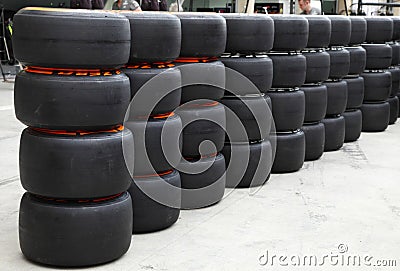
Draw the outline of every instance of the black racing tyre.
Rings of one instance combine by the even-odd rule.
[[[127,68],[123,69],[124,73],[129,77],[130,83],[130,91],[131,99],[134,99],[129,112],[133,116],[148,116],[149,114],[154,115],[163,114],[174,111],[181,104],[181,96],[182,92],[181,87],[181,74],[178,68],[173,68],[168,69],[162,68],[157,68],[150,66],[145,66],[145,68],[137,67],[139,68]]]
[[[227,40],[225,52],[234,54],[237,53],[242,53],[244,54],[260,52],[267,52],[272,49],[274,37],[274,22],[270,17],[260,14],[241,14],[237,13],[233,14],[227,13],[220,13],[226,19],[227,33]]]
[[[381,101],[386,101],[390,95],[392,83],[391,73],[386,71],[384,72],[367,72],[360,74],[364,79],[364,101],[370,102]]]
[[[337,115],[343,113],[345,110],[347,105],[348,93],[348,89],[346,81],[341,81],[325,82],[324,84],[326,85],[327,89],[328,99],[326,115],[328,116],[333,115]]]
[[[167,13],[153,12],[120,12],[128,18],[130,24],[131,42],[129,63],[147,62],[147,63],[171,61],[177,58],[180,54],[181,38],[181,24],[179,19],[175,16]]]
[[[350,43],[351,35],[351,21],[349,17],[343,16],[329,15],[331,16],[327,16],[331,21],[331,33],[330,46],[345,46],[349,44]]]
[[[366,42],[375,43],[382,43],[387,42],[392,40],[393,34],[393,21],[389,18],[391,17],[375,16],[372,16],[368,17],[364,17],[367,23],[367,31]]]
[[[347,111],[342,114],[345,120],[345,142],[353,142],[358,140],[361,135],[362,129],[362,114],[361,110],[357,109],[358,110]]]
[[[356,47],[346,47],[345,49],[349,51],[350,55],[350,63],[348,75],[358,75],[362,73],[365,69],[366,65],[366,51],[363,47],[359,46],[354,46]]]
[[[334,79],[340,79],[348,75],[350,68],[350,53],[346,49],[342,49],[336,50],[329,50],[325,51],[330,55],[330,67],[329,78]]]
[[[117,68],[127,63],[129,58],[130,38],[130,30],[129,21],[122,15],[114,13],[101,11],[34,8],[24,8],[15,15],[13,21],[13,32],[12,39],[14,54],[20,63],[27,66],[31,66],[73,68]]]
[[[322,120],[323,125],[324,123],[325,129],[325,145],[324,150],[325,152],[334,151],[338,150],[343,146],[345,138],[345,120],[343,116],[337,116],[339,117],[326,118]]]
[[[396,123],[399,113],[399,100],[397,96],[395,96],[393,97],[388,99],[388,102],[390,106],[390,112],[389,125],[392,125]]]
[[[219,153],[217,156],[213,157],[199,159],[180,167],[184,172],[180,171],[182,184],[182,198],[181,209],[194,209],[206,207],[214,204],[220,201],[223,197],[226,185],[225,164],[225,160],[223,155]],[[208,165],[207,169],[197,174],[200,168],[203,168]],[[195,174],[191,174],[191,172],[196,172]]]
[[[128,162],[133,163],[133,135],[128,129],[118,132],[108,132],[76,136],[52,134],[45,134],[27,127],[22,134],[20,144],[19,159],[20,177],[22,185],[26,191],[39,195],[58,198],[99,198],[123,192],[129,187],[131,166]],[[130,152],[124,156],[124,151],[128,151]],[[124,141],[124,150],[122,148],[122,141]]]
[[[305,115],[305,95],[303,91],[300,90],[296,91],[272,91],[267,94],[271,98],[272,104],[272,113],[275,124],[276,131],[280,132],[293,131],[300,129],[303,124],[304,119]]]
[[[389,45],[392,49],[392,59],[391,64],[392,66],[396,66],[400,64],[400,44],[397,42],[389,44]]]
[[[397,96],[399,100],[399,104],[400,102],[400,91],[397,95]],[[400,108],[399,111],[398,117],[400,117]]]
[[[133,209],[133,233],[145,233],[158,231],[169,227],[177,221],[180,213],[179,207],[181,203],[181,192],[179,188],[181,187],[181,180],[179,172],[175,170],[172,170],[161,176],[147,176],[135,177],[128,191],[131,196]]]
[[[16,75],[14,96],[15,110],[17,118],[26,125],[40,128],[70,130],[98,130],[114,126],[123,123],[124,117],[129,104],[130,97],[129,88],[129,79],[123,74],[114,74],[110,76],[85,76],[45,75],[22,71]]]
[[[225,75],[225,65],[220,61],[212,61],[214,62],[200,63],[176,63],[177,68],[180,70],[182,78],[182,89],[181,104],[198,99],[220,100],[224,96],[226,80]]]
[[[366,59],[366,69],[372,70],[379,69],[385,69],[391,66],[392,56],[392,50],[390,46],[386,44],[363,44],[362,46],[366,51],[367,58]]]
[[[233,73],[226,71],[226,90],[225,94],[229,94],[242,95],[266,93],[268,91],[269,91],[272,85],[273,75],[273,65],[272,60],[268,57],[229,57],[225,58],[220,59],[225,66],[225,67],[236,71],[250,80],[257,88],[256,89],[250,85],[248,81],[240,77]],[[229,93],[232,89],[234,93]]]
[[[307,19],[301,16],[289,15],[269,15],[274,21],[274,36],[273,51],[288,51],[301,50],[307,46],[309,29],[309,25]]]
[[[303,55],[297,54],[293,55],[283,54],[270,54],[269,56],[273,62],[273,77],[272,88],[291,88],[298,87],[304,84],[306,76],[306,59]]]
[[[157,172],[163,172],[175,167],[175,166],[179,164],[181,157],[180,149],[182,145],[182,139],[180,135],[182,131],[182,123],[180,117],[176,115],[174,115],[167,118],[153,118],[141,120],[137,120],[125,122],[125,127],[132,131],[134,135],[134,153],[135,157],[134,161],[133,172],[134,176],[151,174]]]
[[[400,17],[398,16],[392,16],[394,17],[389,17],[392,19],[393,23],[393,34],[392,39],[393,41],[398,40],[400,40]]]
[[[226,143],[223,149],[222,154],[224,155],[227,169],[226,176],[226,187],[231,188],[244,188],[255,187],[263,185],[269,178],[271,171],[273,159],[273,150],[270,141],[266,140],[261,142],[251,144],[245,143]],[[242,164],[246,164],[245,172],[241,169]],[[248,162],[245,158],[246,153],[248,153]],[[232,151],[236,157],[231,158]]]
[[[313,161],[317,160],[323,155],[325,143],[325,131],[324,124],[320,123],[314,123],[316,124],[303,125],[302,129],[305,135],[306,144],[305,157],[305,161]]]
[[[182,38],[180,56],[183,57],[208,57],[219,56],[225,51],[227,35],[226,21],[223,17],[216,14],[208,13],[191,13],[187,12],[181,13],[174,13],[181,21]]]
[[[297,171],[303,166],[305,157],[305,152],[306,146],[305,135],[303,131],[298,131],[293,133],[277,133],[276,136],[277,144],[275,158],[272,168],[272,173],[289,173]]]
[[[221,151],[224,145],[226,121],[224,106],[216,102],[200,105],[188,104],[182,106],[175,111],[181,118],[183,127],[183,131],[181,135],[183,137],[182,150],[182,155],[185,157],[194,157],[202,155],[209,155],[213,153]],[[200,144],[204,141],[211,141],[212,144],[204,144]]]
[[[248,97],[244,96],[239,98],[235,97],[226,97],[220,101],[226,108],[226,129],[228,138],[226,139],[232,142],[246,142],[259,141],[267,138],[270,132],[272,123],[272,116],[269,103],[268,96],[260,97],[262,96],[252,97]],[[229,113],[228,109],[239,118],[240,121],[244,128],[247,135],[241,133],[233,116]]]
[[[27,259],[43,264],[67,267],[76,267],[94,265],[109,262],[118,258],[127,252],[131,243],[132,229],[132,205],[130,196],[126,192],[121,195],[112,197],[108,199],[99,199],[91,201],[69,202],[44,199],[26,192],[21,200],[19,216],[19,239],[21,251]]]
[[[364,81],[363,77],[358,77],[354,78],[346,78],[343,80],[347,82],[348,96],[347,102],[346,109],[356,109],[360,108],[364,99]]]
[[[327,87],[324,85],[312,85],[308,86],[304,86],[300,88],[305,93],[305,111],[304,122],[307,123],[317,122],[321,120],[325,117],[327,108],[328,98]]]
[[[388,102],[383,102],[381,103],[373,103],[363,104],[361,108],[363,118],[362,131],[365,132],[381,132],[386,130],[389,124],[390,118],[390,106]]]
[[[357,45],[361,44],[365,41],[367,33],[367,25],[366,21],[363,17],[357,16],[350,16],[351,24],[351,35],[349,45]]]
[[[305,83],[317,83],[325,81],[328,79],[330,71],[330,56],[327,52],[323,51],[311,52],[303,51],[303,55],[306,59],[306,76]]]
[[[327,17],[323,16],[309,15],[311,16],[306,16],[304,17],[308,20],[309,28],[309,32],[308,37],[307,48],[323,48],[328,47],[330,40],[331,27],[331,23],[329,19]]]
[[[389,70],[387,71],[391,73],[392,83],[391,88],[390,97],[392,97],[396,96],[400,89],[400,69],[396,67],[396,68],[387,69]]]

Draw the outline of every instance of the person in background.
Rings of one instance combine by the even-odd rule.
[[[321,15],[321,11],[318,8],[312,7],[310,1],[312,0],[298,0],[299,6],[302,11],[300,14],[305,15]]]
[[[167,0],[141,0],[141,9],[144,11],[168,11],[168,7]]]
[[[114,10],[128,10],[137,11],[141,11],[141,8],[137,1],[133,0],[116,0],[113,5],[112,8]]]
[[[70,0],[70,7],[76,9],[103,9],[104,7],[104,1],[102,0]]]

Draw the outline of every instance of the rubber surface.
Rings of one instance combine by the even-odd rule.
[[[350,55],[350,63],[348,75],[356,75],[360,74],[365,70],[366,66],[366,52],[364,48],[360,46],[357,46],[353,47],[346,47],[345,49],[349,51]]]
[[[176,112],[181,118],[184,129],[181,136],[183,137],[182,153],[184,157],[196,157],[202,155],[209,155],[213,153],[221,151],[224,145],[226,121],[224,105],[218,104],[210,106],[181,106]],[[210,144],[200,144],[204,141],[211,141]]]
[[[226,115],[227,125],[226,123],[227,136],[231,137],[226,139],[235,142],[240,142],[259,141],[267,138],[270,132],[272,123],[272,112],[268,103],[269,97],[248,97],[244,96],[239,98],[233,97],[225,97],[221,102],[226,108]],[[244,128],[247,135],[241,133],[238,127],[239,124],[235,122],[235,118],[228,111],[229,108],[239,119]]]
[[[123,74],[108,76],[80,76],[46,75],[27,72],[23,71],[17,74],[15,81],[14,93],[15,113],[17,118],[26,125],[40,128],[70,130],[99,130],[111,127],[123,123],[124,117],[129,104],[130,97],[129,84],[129,79]]]
[[[291,88],[298,87],[304,84],[306,77],[306,58],[302,55],[298,54],[294,55],[282,54],[270,54],[269,56],[273,62],[273,77],[272,88]]]
[[[390,120],[390,104],[387,102],[383,102],[381,103],[377,103],[363,104],[361,108],[362,113],[363,117],[362,132],[382,132],[386,130],[389,124]]]
[[[131,41],[129,21],[122,15],[115,13],[103,11],[55,9],[25,8],[16,13],[13,19],[13,32],[12,41],[15,58],[19,60],[21,64],[28,66],[75,68],[115,68],[120,67],[128,62],[129,56],[129,50]]]
[[[390,112],[389,125],[391,125],[396,124],[399,113],[399,100],[397,96],[395,96],[393,97],[388,99],[388,102],[390,106]]]
[[[326,115],[330,116],[331,115],[335,115],[340,114],[344,112],[346,108],[348,96],[347,84],[346,81],[341,81],[327,82],[323,83],[327,86],[328,101]]]
[[[126,16],[129,20],[130,25],[131,41],[129,63],[148,62],[162,62],[171,61],[177,58],[180,54],[181,40],[181,24],[179,19],[175,16],[167,13],[153,12],[121,12],[121,14]]]
[[[272,166],[273,150],[270,142],[267,140],[258,143],[248,144],[226,143],[223,149],[222,154],[224,155],[227,169],[226,176],[226,187],[231,188],[245,188],[261,186],[268,180],[270,175]],[[247,165],[245,171],[240,170],[243,164]],[[248,153],[248,162],[245,157],[246,153]],[[235,157],[231,159],[232,152],[234,153]]]
[[[20,144],[19,159],[20,177],[22,185],[26,191],[39,195],[56,198],[83,199],[106,197],[126,191],[130,183],[134,154],[132,133],[127,129],[121,132],[92,134],[79,136],[59,135],[54,135],[37,132],[27,127],[22,134]]]
[[[325,118],[322,122],[324,124],[325,128],[325,144],[324,151],[326,152],[339,150],[343,146],[345,138],[345,120],[343,116],[338,116],[340,117]]]
[[[364,17],[367,23],[367,31],[366,42],[379,43],[383,43],[392,40],[393,34],[393,21],[389,18],[391,17],[375,16],[370,16],[368,17]]]
[[[230,57],[228,58],[222,58],[220,59],[225,66],[225,67],[236,71],[248,79],[257,87],[258,91],[250,86],[248,81],[243,79],[242,77],[230,72],[226,71],[226,88],[225,95],[233,94],[228,91],[234,90],[234,94],[238,95],[242,95],[255,94],[265,93],[270,90],[272,85],[273,75],[273,64],[272,60],[268,57]]]
[[[357,16],[350,16],[351,24],[351,35],[349,45],[357,45],[361,44],[365,41],[367,33],[367,25],[366,21],[363,17]]]
[[[355,78],[346,78],[343,80],[347,82],[348,93],[348,97],[347,102],[346,109],[356,109],[360,108],[364,99],[364,81],[363,77],[357,77]]]
[[[392,59],[391,64],[392,66],[396,66],[400,64],[400,44],[397,42],[389,44],[389,45],[392,49]]]
[[[329,78],[334,79],[340,79],[348,75],[350,68],[350,53],[346,49],[343,49],[339,50],[329,50],[325,51],[330,55],[330,67]]]
[[[182,63],[176,63],[177,68],[180,70],[182,78],[182,90],[181,103],[183,104],[187,102],[199,99],[208,99],[218,101],[224,96],[226,82],[225,73],[225,66],[220,60],[207,63],[190,63],[186,64]]]
[[[260,52],[267,52],[272,49],[274,37],[274,22],[270,17],[260,14],[240,14],[220,13],[225,18],[227,27],[227,35],[226,52],[234,54],[237,53],[242,53],[244,54]]]
[[[388,73],[389,71],[391,74],[392,81],[391,88],[390,97],[392,97],[396,96],[400,89],[400,69],[398,67],[394,68],[388,69]]]
[[[390,95],[392,83],[391,73],[386,71],[387,72],[367,72],[360,74],[364,79],[364,101],[374,102],[375,101],[386,101]]]
[[[319,85],[313,86],[304,86],[300,88],[305,93],[305,111],[304,122],[309,123],[313,122],[317,122],[321,120],[325,117],[327,108],[328,98],[327,87],[324,85]]]
[[[378,70],[379,69],[384,69],[388,68],[391,64],[392,58],[392,50],[390,46],[386,44],[363,44],[362,46],[366,51],[367,55],[366,62],[366,69]]]
[[[220,56],[225,50],[227,35],[226,21],[223,17],[216,14],[208,13],[182,12],[173,13],[181,20],[182,38],[180,56],[183,57],[207,57]]]
[[[167,228],[174,224],[178,219],[180,212],[179,207],[181,203],[181,192],[179,189],[181,186],[180,172],[174,171],[166,175],[160,176],[135,177],[128,191],[131,195],[133,210],[133,233],[145,233],[157,231]],[[169,203],[169,205],[165,205],[164,203]]]
[[[225,170],[225,160],[223,154],[219,154],[215,157],[207,158],[203,158],[199,160],[194,160],[192,164],[188,164],[185,166],[181,166],[187,173],[181,171],[182,189],[182,202],[181,209],[194,209],[206,207],[214,204],[220,201],[223,197],[225,190],[226,181]],[[209,168],[199,173],[191,174],[191,172],[197,172],[199,168],[203,168],[206,164]]]
[[[345,46],[349,44],[350,43],[351,35],[351,21],[349,17],[338,15],[328,15],[330,16],[326,16],[331,20],[331,33],[330,46]]]
[[[343,113],[343,117],[345,118],[345,142],[353,142],[357,140],[358,140],[361,135],[362,129],[362,114],[361,110],[357,109],[358,110],[347,111]]]
[[[327,52],[323,51],[313,52],[309,52],[303,51],[303,55],[306,59],[306,76],[305,83],[317,83],[325,81],[328,79],[330,71],[330,56]]]
[[[290,131],[294,131],[300,129],[303,124],[304,119],[305,115],[305,95],[303,91],[299,90],[300,91],[272,91],[267,94],[271,98],[272,104],[272,112],[273,118],[275,122],[276,131],[281,132]]]
[[[130,114],[131,116],[140,117],[151,115],[165,114],[173,111],[180,105],[182,92],[182,81],[181,74],[178,68],[126,68],[122,70],[129,77],[130,85],[130,92],[132,103],[131,102]]]
[[[125,123],[126,128],[130,129],[134,135],[134,144],[135,148],[134,153],[135,156],[133,168],[133,176],[141,175],[152,174],[156,172],[163,172],[168,170],[179,164],[181,157],[180,150],[182,146],[182,137],[180,137],[182,130],[182,123],[178,114],[170,117],[161,119],[150,119],[130,121]]]
[[[309,16],[305,16],[305,17],[308,21],[309,27],[309,33],[308,37],[307,48],[321,48],[328,47],[329,43],[330,43],[331,25],[330,19],[324,16],[310,15]]]
[[[287,51],[300,50],[306,47],[308,42],[308,36],[309,30],[308,21],[304,17],[292,15],[269,15],[274,21],[274,32],[275,30],[273,49],[275,51]]]
[[[26,192],[21,200],[19,216],[19,239],[21,251],[27,259],[42,264],[66,267],[78,267],[101,264],[117,259],[127,252],[131,243],[132,227],[132,206],[131,199],[128,193],[124,193],[119,197],[105,201],[93,203],[68,203],[51,201],[38,198]]]
[[[325,143],[325,129],[324,124],[320,123],[316,123],[316,124],[305,125],[302,127],[302,131],[303,131],[305,135],[306,145],[305,157],[305,161],[313,161],[317,160],[323,155]]]
[[[277,138],[277,145],[275,159],[272,168],[272,173],[288,173],[298,171],[303,165],[305,157],[305,152],[306,148],[305,143],[305,135],[303,131],[299,131],[294,133],[277,133],[276,140]]]

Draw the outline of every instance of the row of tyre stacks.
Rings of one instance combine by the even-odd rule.
[[[125,160],[133,162],[133,134],[123,127],[123,119],[130,100],[129,78],[118,70],[128,60],[130,44],[130,29],[128,21],[123,15],[77,11],[28,8],[20,11],[14,16],[15,26],[13,41],[16,58],[27,68],[16,76],[15,87],[15,109],[17,118],[28,126],[21,135],[19,161],[21,183],[26,191],[21,200],[19,218],[19,237],[21,250],[28,259],[44,264],[63,266],[83,266],[104,263],[120,257],[127,251],[131,243],[132,229],[132,200],[127,191],[131,184],[130,172],[134,163],[128,164]],[[88,35],[94,23],[102,32]],[[122,149],[125,142],[125,158]],[[110,54],[111,49],[119,52]]]
[[[399,44],[391,41],[398,39],[398,30],[394,31],[394,22],[398,29],[398,21],[387,18],[366,18],[367,28],[366,43],[362,45],[366,52],[366,70],[361,74],[364,79],[365,92],[363,104],[361,109],[363,116],[363,131],[376,132],[384,131],[388,127],[389,123],[393,124],[396,120],[398,116],[398,99],[396,95],[399,89],[399,71],[396,67],[391,68],[389,67],[398,65],[399,61]]]
[[[360,106],[364,90],[356,87],[357,102],[349,103],[346,80],[341,79],[349,74],[359,74],[363,69],[362,58],[352,56],[343,46],[362,43],[363,29],[345,17],[240,15],[234,14],[219,15],[195,13],[117,13],[28,8],[15,14],[15,33],[13,37],[16,57],[27,68],[17,76],[15,87],[15,106],[17,118],[29,127],[22,133],[20,151],[20,171],[22,186],[28,191],[21,200],[20,221],[20,248],[27,258],[45,264],[68,266],[92,265],[117,259],[128,250],[132,233],[150,232],[167,228],[177,221],[181,209],[191,209],[209,206],[221,200],[227,187],[250,187],[263,185],[271,173],[292,172],[301,168],[304,161],[318,159],[324,150],[336,150],[343,145],[345,130],[343,114],[346,107],[352,110]]]

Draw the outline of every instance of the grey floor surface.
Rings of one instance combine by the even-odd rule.
[[[297,173],[272,176],[271,180],[256,193],[251,195],[248,189],[229,191],[221,203],[212,207],[194,211],[183,211],[177,223],[169,229],[157,233],[133,236],[131,247],[127,254],[120,259],[108,264],[90,268],[92,270],[362,270],[400,270],[400,124],[398,123],[383,133],[369,134],[364,133],[358,142],[346,144],[342,150],[325,154],[319,161],[305,163],[303,169]],[[51,268],[36,265],[23,258],[18,245],[18,213],[19,201],[24,191],[19,183],[18,160],[19,137],[24,126],[15,119],[13,105],[13,83],[0,83],[0,270],[43,270]],[[324,256],[335,257],[331,259],[325,258],[322,266],[312,266],[294,267],[290,261],[288,266],[280,266],[288,262],[288,257],[279,263],[277,257],[287,255],[296,263],[297,257],[312,256],[318,257],[318,264],[321,264]],[[353,267],[341,266],[341,255],[367,257],[370,266]],[[377,260],[397,260],[397,267],[382,268],[372,265],[383,264]],[[271,258],[275,255],[275,262],[271,264]]]

